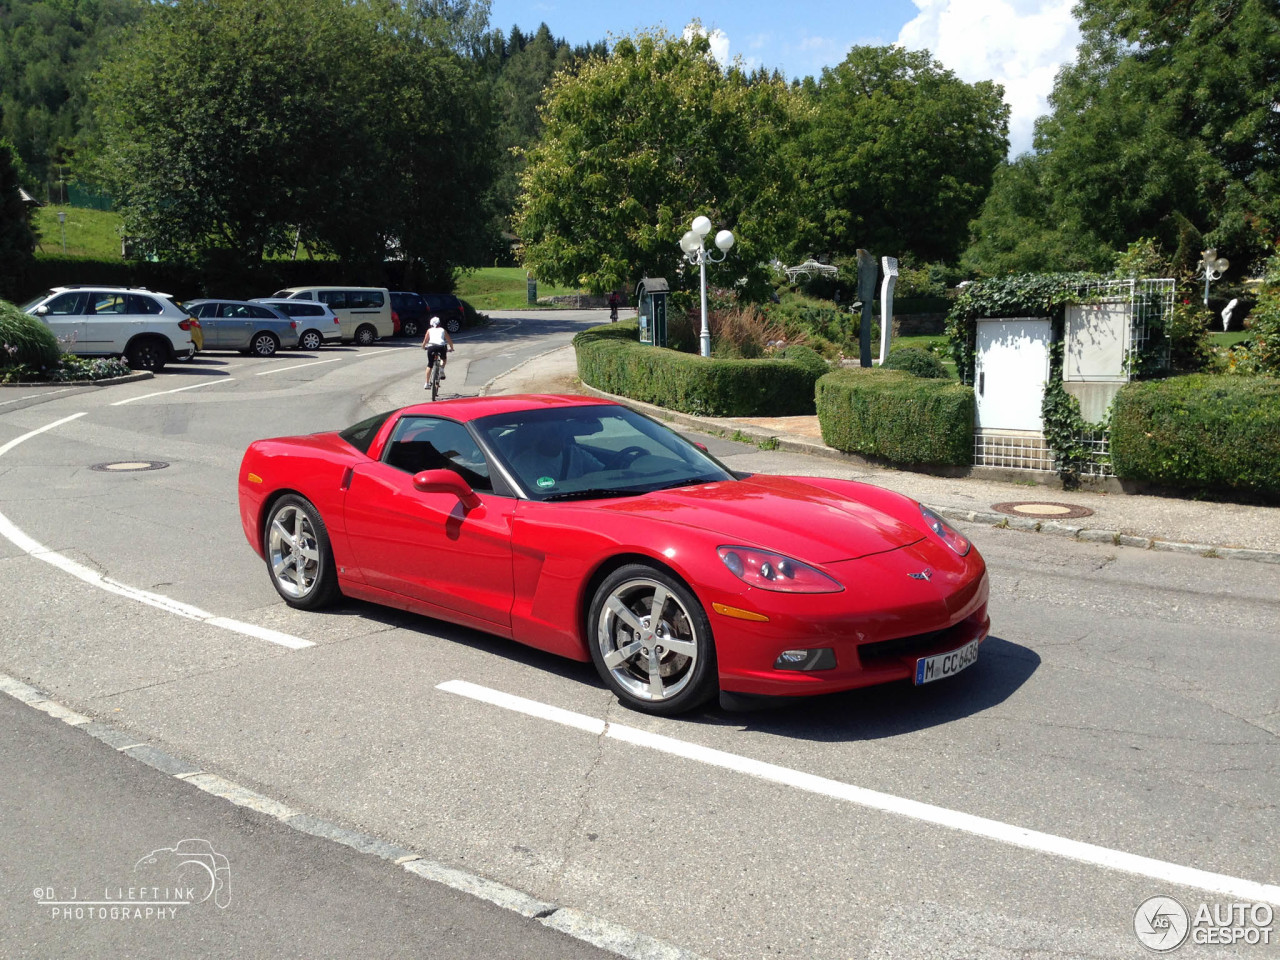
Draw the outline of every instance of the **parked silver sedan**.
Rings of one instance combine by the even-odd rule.
[[[281,348],[297,348],[299,339],[297,322],[267,305],[234,300],[199,299],[188,302],[184,306],[199,319],[204,338],[202,350],[236,350],[261,356],[272,356]]]

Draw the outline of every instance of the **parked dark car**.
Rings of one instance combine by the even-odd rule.
[[[392,307],[400,321],[400,335],[408,337],[421,337],[431,316],[438,316],[446,330],[453,335],[461,329],[465,311],[462,303],[456,296],[449,294],[421,294],[405,291],[391,291]]]

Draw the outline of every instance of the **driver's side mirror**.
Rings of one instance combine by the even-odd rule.
[[[469,484],[456,472],[446,469],[432,469],[419,472],[413,476],[414,488],[423,493],[443,493],[455,495],[463,504],[465,508],[470,509],[480,505],[481,501]]]
[[[48,315],[50,311],[48,306],[43,304],[35,308],[34,313],[39,316],[43,317]]]

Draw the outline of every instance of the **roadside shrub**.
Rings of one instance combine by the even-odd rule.
[[[1123,386],[1112,405],[1110,446],[1113,468],[1118,477],[1173,488],[1202,492],[1236,492],[1263,495],[1269,498],[1280,496],[1280,380],[1267,377],[1219,376],[1199,374],[1160,381],[1133,382]]]
[[[787,332],[782,324],[772,320],[759,308],[753,305],[709,313],[708,322],[712,337],[712,352],[715,357],[753,359],[763,357],[773,344],[788,340]]]
[[[1264,271],[1262,290],[1249,317],[1249,328],[1253,333],[1252,339],[1233,350],[1229,361],[1231,370],[1238,373],[1280,375],[1280,249],[1267,261]]]
[[[891,350],[884,364],[885,369],[904,371],[916,377],[931,379],[948,379],[949,375],[941,360],[929,351],[913,347],[899,347]]]
[[[781,325],[789,340],[802,333],[809,338],[820,338],[836,345],[840,350],[849,355],[857,353],[861,318],[829,302],[796,296],[787,296],[779,303],[768,308],[769,317]]]
[[[842,451],[882,459],[898,465],[965,466],[972,464],[974,397],[972,389],[949,380],[924,379],[899,371],[862,371],[845,370],[831,372],[819,379],[816,386],[816,408],[825,444]]]
[[[787,346],[772,355],[776,358],[788,360],[798,363],[814,373],[815,379],[829,372],[830,366],[826,359],[814,349],[804,344],[796,344]]]
[[[37,370],[56,366],[60,357],[60,349],[56,338],[50,329],[34,317],[24,313],[11,303],[0,299],[0,369],[12,368],[21,366]]]
[[[814,410],[814,386],[819,373],[795,360],[706,358],[638,343],[638,324],[618,322],[591,328],[574,337],[579,376],[584,382],[602,391],[688,413],[706,416],[777,416],[813,414]]]

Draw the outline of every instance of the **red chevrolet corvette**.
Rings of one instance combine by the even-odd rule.
[[[345,595],[448,620],[581,661],[593,661],[607,685],[629,706],[667,715],[692,709],[717,694],[805,696],[909,678],[918,684],[949,676],[972,664],[989,629],[985,562],[966,539],[920,503],[881,488],[839,479],[733,474],[696,444],[620,404],[569,396],[499,396],[416,405],[376,416],[339,432],[256,441],[242,458],[238,499],[244,532],[288,605],[312,610]]]

